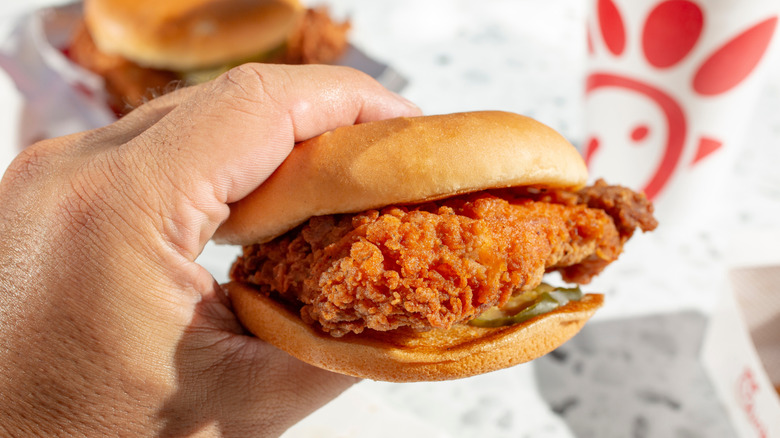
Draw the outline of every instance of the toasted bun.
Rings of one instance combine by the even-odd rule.
[[[236,313],[242,323],[252,334],[309,364],[338,373],[375,380],[398,382],[431,381],[458,379],[498,370],[529,361],[548,353],[575,335],[602,304],[603,295],[589,294],[577,302],[571,302],[557,310],[534,318],[524,323],[498,328],[482,328],[459,324],[448,330],[434,330],[422,332],[401,329],[385,332],[367,330],[360,334],[350,333],[337,339],[303,322],[298,314],[282,304],[248,286],[233,282],[225,285]]]
[[[105,53],[117,54],[144,66],[162,69],[183,71],[210,67],[237,60],[249,58],[274,48],[283,42],[294,27],[304,10],[297,0],[259,0],[255,1],[235,0],[85,0],[84,7],[85,22],[98,48]]]
[[[343,213],[352,213],[394,204],[412,203],[492,188],[534,185],[565,188],[579,188],[587,181],[587,169],[578,151],[554,130],[530,118],[508,112],[486,111],[387,120],[339,128],[299,144],[272,176],[249,196],[232,205],[229,218],[216,233],[215,241],[243,245],[269,241],[314,216]]]

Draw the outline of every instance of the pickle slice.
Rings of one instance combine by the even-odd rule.
[[[188,85],[197,85],[211,80],[233,68],[246,63],[253,62],[257,62],[261,63],[266,62],[276,56],[280,55],[286,48],[286,44],[282,43],[277,47],[247,58],[233,61],[224,64],[211,67],[179,72],[180,79]]]
[[[499,308],[491,308],[478,317],[469,321],[468,324],[478,327],[494,328],[511,325],[523,322],[535,317],[555,310],[571,301],[579,301],[584,295],[579,286],[571,288],[553,287],[543,283],[531,292],[531,296],[535,296],[530,303],[521,307],[511,301],[520,299],[513,296],[508,303],[510,305]],[[519,310],[512,311],[515,307],[520,307]],[[517,295],[521,297],[527,293]]]

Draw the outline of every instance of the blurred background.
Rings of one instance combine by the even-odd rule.
[[[656,233],[636,236],[627,247],[625,255],[586,289],[606,294],[605,306],[578,337],[547,357],[528,364],[473,378],[450,382],[405,384],[364,381],[286,433],[286,437],[567,437],[740,437],[733,409],[722,398],[700,356],[709,325],[724,296],[732,293],[728,274],[734,266],[780,266],[780,259],[774,250],[780,242],[780,178],[775,166],[780,165],[780,46],[775,37],[761,63],[761,76],[751,79],[756,99],[735,109],[747,120],[726,170],[711,177],[726,183],[716,194],[722,209],[716,214],[703,214],[684,226],[662,225]],[[349,42],[382,69],[402,95],[419,105],[426,114],[489,109],[505,110],[528,115],[556,129],[585,153],[589,138],[585,100],[589,53],[586,23],[591,23],[591,37],[602,37],[588,15],[598,2],[575,0],[404,0],[384,1],[332,0],[302,2],[307,5],[327,5],[335,18],[350,20]],[[0,71],[0,165],[3,169],[18,150],[26,98],[18,89],[19,79]],[[10,53],[20,44],[18,28],[35,10],[68,2],[47,0],[1,3],[0,8],[0,53]],[[200,259],[218,280],[225,280],[235,248],[209,246]],[[623,27],[626,45],[638,45],[642,34],[626,14]],[[590,43],[609,56],[608,40]]]

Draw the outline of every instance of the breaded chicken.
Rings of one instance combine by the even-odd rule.
[[[276,58],[271,58],[268,62],[288,64],[329,64],[338,60],[346,51],[348,44],[348,32],[351,26],[349,21],[340,22],[333,20],[327,8],[321,6],[307,9],[301,21],[289,37],[281,53]]]
[[[248,246],[232,268],[231,277],[238,282],[253,284],[266,293],[278,293],[290,302],[299,302],[302,320],[319,325],[333,336],[370,329],[390,330],[405,326],[417,330],[444,328],[473,319],[488,308],[505,303],[515,292],[530,290],[539,285],[545,272],[560,270],[568,281],[585,283],[619,255],[625,242],[637,226],[646,231],[655,228],[651,204],[642,196],[625,189],[598,184],[578,192],[513,189],[480,192],[413,206],[395,206],[360,213],[314,217],[301,226],[268,243]]]

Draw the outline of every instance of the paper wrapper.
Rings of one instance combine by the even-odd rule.
[[[22,96],[23,104],[16,140],[16,152],[38,140],[55,137],[106,125],[115,120],[115,116],[106,105],[102,79],[72,63],[63,53],[61,49],[67,46],[71,35],[81,16],[81,5],[73,4],[64,7],[40,10],[19,21],[8,42],[0,53],[0,66],[11,78]]]
[[[740,437],[780,437],[780,429],[780,342],[780,254],[769,254],[775,259],[756,257],[754,244],[747,251],[740,251],[739,247],[748,248],[746,242],[759,238],[768,241],[780,241],[780,232],[762,232],[749,236],[741,236],[733,253],[747,253],[752,260],[748,263],[738,260],[730,271],[719,307],[712,316],[702,350],[702,359],[721,399],[729,413],[734,427]]]
[[[107,106],[101,78],[71,62],[63,53],[81,17],[82,8],[80,2],[60,7],[39,10],[19,21],[9,41],[0,51],[0,67],[7,72],[22,95],[24,103],[17,139],[17,153],[24,147],[38,140],[55,137],[103,126],[116,120],[114,114]],[[400,91],[407,83],[406,79],[390,67],[373,59],[351,44],[338,64],[352,67],[365,72],[393,91]]]
[[[702,218],[718,212],[720,187],[729,181],[733,164],[767,70],[768,58],[777,51],[778,16],[780,4],[777,0],[704,0],[700,1],[618,0],[591,0],[588,13],[588,59],[585,95],[586,140],[581,149],[592,174],[645,192],[654,202],[659,220],[667,228],[675,225],[702,224]]]

